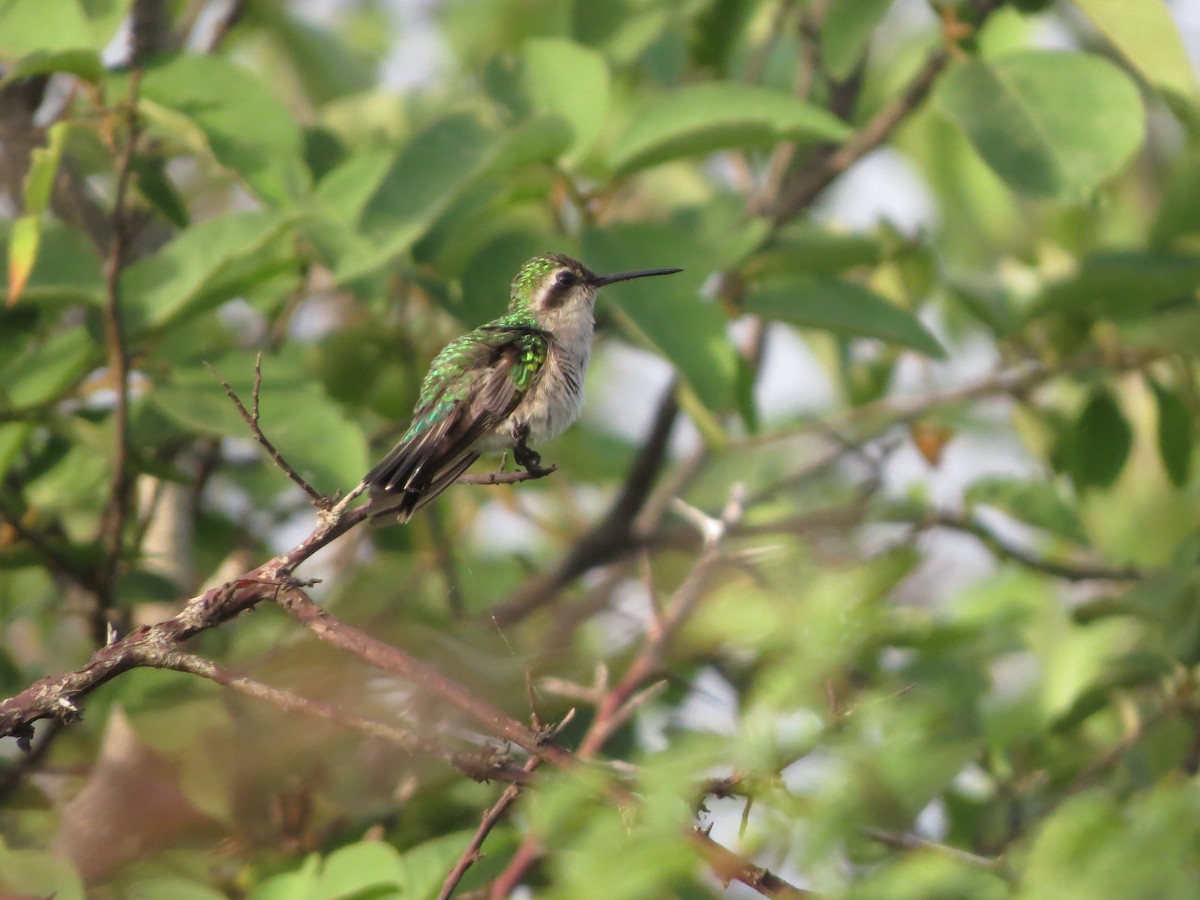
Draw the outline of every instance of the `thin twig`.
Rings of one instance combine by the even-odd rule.
[[[479,781],[496,780],[525,783],[528,770],[510,765],[505,753],[493,747],[484,750],[456,751],[415,733],[349,711],[334,705],[309,699],[232,672],[203,657],[177,651],[170,651],[160,654],[147,654],[143,662],[149,666],[188,673],[205,678],[236,692],[290,713],[296,712],[354,729],[396,745],[408,752],[440,759],[469,777]]]
[[[637,517],[650,495],[654,482],[666,460],[670,436],[680,413],[673,382],[663,394],[649,433],[627,475],[621,490],[606,515],[574,544],[563,560],[553,571],[529,582],[490,612],[488,617],[501,627],[513,624],[552,600],[562,588],[591,569],[609,562],[634,545],[633,527]]]
[[[339,621],[315,604],[301,588],[287,584],[286,579],[279,582],[276,592],[277,601],[296,621],[313,632],[320,639],[356,656],[373,667],[408,680],[430,695],[476,720],[493,737],[509,741],[559,767],[567,767],[574,761],[572,754],[546,741],[543,736],[432,667],[401,650]]]
[[[231,619],[260,602],[275,597],[280,580],[319,550],[366,519],[366,510],[335,509],[319,517],[317,527],[293,548],[248,571],[239,577],[187,600],[178,615],[150,626],[142,626],[96,651],[85,665],[73,671],[41,679],[14,696],[0,702],[0,737],[14,736],[22,748],[29,748],[34,723],[42,719],[52,719],[67,723],[76,721],[80,714],[78,701],[101,685],[129,670],[144,666],[148,646],[168,648]]]
[[[683,582],[655,616],[645,635],[641,648],[616,686],[608,687],[601,693],[595,715],[575,754],[579,760],[594,758],[616,731],[625,724],[637,709],[655,695],[640,690],[660,667],[667,647],[700,598],[712,584],[711,574],[722,559],[721,544],[730,528],[740,522],[743,511],[744,492],[740,484],[734,486],[727,508],[720,518],[712,518],[688,506],[685,515],[701,532],[705,542],[705,550]],[[541,855],[540,841],[528,834],[501,874],[494,881],[490,895],[495,900],[505,897],[520,883],[525,874]]]
[[[116,157],[116,181],[111,219],[110,243],[104,265],[105,301],[102,319],[109,371],[115,393],[113,416],[114,447],[108,500],[101,520],[99,542],[104,552],[96,578],[97,610],[92,622],[93,638],[101,645],[106,639],[114,598],[113,594],[122,556],[124,527],[130,503],[131,479],[128,437],[129,400],[129,360],[123,325],[121,277],[133,238],[127,200],[132,172],[132,162],[139,135],[137,108],[142,71],[135,59],[124,109],[125,140]]]
[[[910,833],[898,833],[872,827],[868,827],[861,830],[867,837],[892,849],[911,851],[916,850],[930,851],[967,865],[993,872],[1006,878],[1012,877],[1007,873],[1003,857],[993,858],[984,856],[920,837]]]
[[[1099,564],[1074,563],[1046,558],[1004,539],[972,517],[945,511],[938,511],[910,519],[918,528],[943,528],[971,535],[977,538],[999,557],[1011,560],[1033,570],[1069,581],[1144,581],[1153,574],[1135,567],[1111,567]]]
[[[551,464],[543,468],[532,471],[520,470],[509,472],[496,472],[461,475],[454,483],[469,485],[510,485],[543,478],[557,471],[557,465]]]
[[[259,423],[259,398],[262,380],[262,353],[256,356],[254,384],[252,394],[252,408],[249,412],[229,383],[225,381],[213,366],[206,362],[204,364],[219,382],[235,405],[239,413],[250,429],[256,442],[260,444],[277,467],[310,498],[311,503],[320,510],[327,511],[332,507],[334,501],[314,488],[288,463],[269,439],[264,434]]]
[[[507,786],[495,803],[486,810],[474,835],[447,875],[436,900],[449,900],[470,867],[482,857],[481,848],[487,837],[518,797],[521,789],[520,785],[514,783]],[[530,757],[523,768],[525,774],[531,774],[542,762],[538,757]]]

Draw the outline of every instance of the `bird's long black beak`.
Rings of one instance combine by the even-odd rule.
[[[594,287],[599,287],[617,282],[652,276],[668,275],[684,271],[679,268],[660,268],[654,269],[641,270],[601,276],[594,276],[588,283]]]

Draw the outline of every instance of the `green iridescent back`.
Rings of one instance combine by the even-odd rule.
[[[549,343],[529,310],[518,309],[451,342],[434,359],[423,381],[414,419],[404,438],[415,436],[445,416],[459,403],[469,396],[482,364],[500,347],[511,344],[517,349],[517,359],[509,374],[517,391],[523,393],[528,390],[547,357]]]

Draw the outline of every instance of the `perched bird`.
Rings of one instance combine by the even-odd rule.
[[[482,453],[513,449],[515,461],[533,475],[544,473],[539,455],[527,445],[556,437],[578,418],[582,408],[584,376],[589,362],[594,330],[594,304],[597,288],[620,281],[679,272],[677,268],[652,269],[598,276],[572,257],[547,253],[532,258],[523,265],[513,281],[507,314],[454,340],[435,357],[422,384],[411,425],[400,441],[363,479],[369,490],[369,512],[377,523],[393,518],[402,522],[452,484]]]

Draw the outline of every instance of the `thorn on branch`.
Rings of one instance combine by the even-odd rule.
[[[240,398],[232,388],[209,362],[203,363],[220,383],[250,429],[256,442],[262,446],[270,458],[310,499],[313,505],[323,512],[327,512],[334,508],[333,500],[314,489],[285,459],[263,432],[259,424],[260,394],[262,379],[262,353],[256,357],[254,386],[252,392],[252,410],[248,410]]]

